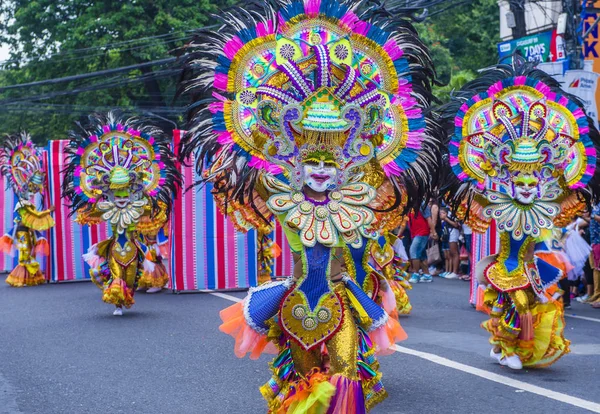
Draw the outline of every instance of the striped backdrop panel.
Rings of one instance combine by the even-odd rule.
[[[14,224],[13,220],[14,216],[14,208],[17,201],[15,196],[5,177],[1,177],[2,189],[0,192],[0,207],[2,214],[2,220],[0,220],[0,236],[12,232]],[[18,264],[18,255],[15,253],[14,257],[0,252],[0,272],[9,272]]]
[[[257,284],[257,270],[256,235],[253,230],[245,234],[236,232],[231,222],[222,215],[214,202],[211,192],[212,187],[208,185],[203,187],[191,189],[184,194],[180,193],[174,203],[174,211],[172,217],[172,246],[171,250],[173,258],[171,266],[173,289],[177,291],[192,291],[210,289],[227,289],[248,288]],[[198,179],[193,167],[181,166],[185,188]],[[177,148],[183,131],[174,131],[174,147]],[[189,164],[193,165],[194,159]]]
[[[470,303],[475,305],[476,301],[476,296],[478,284],[477,279],[475,276],[475,265],[483,258],[498,252],[500,247],[500,241],[497,230],[496,223],[493,219],[485,234],[473,233],[471,257],[471,272]]]
[[[281,255],[274,260],[273,275],[275,277],[286,277],[292,275],[293,264],[293,260],[291,251],[283,230],[280,225],[278,221],[276,221],[276,228],[272,234],[272,238],[274,242],[278,244],[281,250]]]

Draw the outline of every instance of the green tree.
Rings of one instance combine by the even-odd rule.
[[[133,0],[125,1],[103,0],[14,0],[0,2],[0,42],[10,44],[11,57],[0,72],[0,87],[127,66],[170,57],[169,53],[182,45],[191,35],[191,30],[210,24],[213,20],[210,15],[231,4],[233,0]],[[73,127],[73,121],[96,109],[101,110],[117,106],[122,107],[150,108],[168,118],[175,120],[180,116],[169,110],[172,103],[177,76],[169,65],[157,65],[106,76],[57,84],[5,90],[0,95],[0,132],[14,132],[19,129],[28,129],[38,142],[65,137],[66,132]],[[96,88],[99,84],[120,86],[88,91],[73,95],[52,95],[77,88]],[[143,75],[143,82],[131,81]]]
[[[497,44],[500,40],[499,35],[499,10],[496,0],[475,0],[451,7],[442,4],[443,9],[430,11],[432,16],[416,26],[422,39],[429,49],[436,68],[438,80],[444,85],[434,87],[434,92],[437,98],[443,102],[448,100],[452,90],[459,89],[467,82],[475,78],[477,70],[495,64],[497,60]]]

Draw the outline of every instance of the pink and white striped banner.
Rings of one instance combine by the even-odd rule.
[[[273,273],[273,277],[286,277],[292,275],[293,264],[293,260],[290,248],[284,233],[278,221],[276,221],[276,227],[272,234],[273,241],[278,244],[281,250],[281,255],[274,260]]]
[[[14,219],[14,208],[16,204],[16,199],[12,190],[5,177],[1,177],[2,186],[2,191],[0,191],[0,208],[2,212],[2,220],[0,220],[0,236],[11,232],[14,226],[13,217]],[[0,252],[0,272],[10,272],[17,265],[18,261],[17,254],[13,257]]]
[[[245,234],[236,232],[232,223],[223,216],[214,202],[211,192],[212,187],[208,185],[198,189],[194,188],[178,196],[174,203],[174,210],[172,214],[172,253],[173,261],[171,266],[173,289],[177,291],[195,291],[200,290],[248,288],[257,284],[257,250],[256,235],[253,230]],[[189,186],[198,179],[194,168],[181,166],[185,186]],[[174,147],[178,148],[183,131],[175,130],[174,135]],[[190,160],[192,166],[194,160]]]
[[[475,275],[475,266],[483,258],[498,252],[500,247],[500,241],[496,227],[496,223],[493,219],[485,234],[473,233],[471,256],[471,275],[470,302],[472,304],[476,304],[476,298],[478,285],[477,278]]]

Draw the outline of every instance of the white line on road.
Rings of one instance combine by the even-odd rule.
[[[235,302],[240,302],[244,299],[230,295],[218,292],[211,292],[210,294],[227,300]]]
[[[448,367],[517,389],[526,391],[561,402],[597,413],[600,413],[600,404],[541,387],[481,369],[464,364],[433,354],[415,350],[397,345],[392,346],[395,351],[401,353],[418,357],[440,365]],[[211,292],[212,295],[234,302],[242,302],[241,298],[217,292]]]
[[[596,318],[582,316],[571,314],[565,314],[565,316],[572,318],[580,319],[600,323],[600,319],[596,319]]]
[[[467,365],[433,354],[419,351],[397,345],[392,346],[398,352],[419,357],[426,360],[467,373],[520,390],[522,390],[568,404],[585,409],[593,412],[600,413],[600,404],[557,392],[508,377]]]

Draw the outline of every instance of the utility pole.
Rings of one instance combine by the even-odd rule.
[[[513,39],[518,39],[527,36],[527,31],[525,19],[525,0],[509,0],[509,4],[510,10],[514,18],[514,27],[511,28],[512,32]]]

